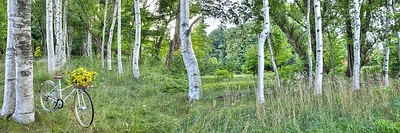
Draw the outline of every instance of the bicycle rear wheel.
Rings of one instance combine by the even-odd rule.
[[[50,111],[50,112],[55,110],[56,108],[57,103],[57,99],[59,99],[59,95],[57,94],[56,87],[57,87],[55,83],[49,79],[41,84],[40,91],[40,102],[42,106],[46,111]]]
[[[81,89],[76,89],[77,91],[77,93],[74,100],[74,108],[76,119],[79,124],[84,127],[88,127],[92,124],[94,116],[94,109],[92,101],[88,93],[85,91]]]

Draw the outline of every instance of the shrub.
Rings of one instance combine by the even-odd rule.
[[[228,79],[233,78],[233,74],[227,70],[223,69],[225,70],[217,70],[215,73],[217,77],[217,79],[221,80],[224,79]]]

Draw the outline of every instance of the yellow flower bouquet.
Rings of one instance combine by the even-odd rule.
[[[69,74],[68,73],[67,83],[69,84],[73,84],[75,88],[85,88],[92,84],[93,80],[94,82],[96,78],[97,75],[98,77],[98,73],[94,71],[88,71],[84,68],[83,67],[79,67],[78,69],[73,70],[73,72]]]

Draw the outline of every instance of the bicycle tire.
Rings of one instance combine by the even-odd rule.
[[[91,97],[89,95],[85,90],[77,89],[77,92],[74,99],[74,108],[75,116],[77,121],[81,126],[86,128],[90,126],[93,122],[94,116],[94,109]]]
[[[51,112],[55,110],[56,108],[57,103],[57,99],[59,99],[56,89],[57,88],[56,84],[52,81],[51,80],[47,80],[41,84],[40,91],[40,102],[44,110]]]

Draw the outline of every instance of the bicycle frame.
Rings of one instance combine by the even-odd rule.
[[[77,91],[77,89],[73,88],[73,89],[65,98],[61,97],[63,96],[62,93],[64,90],[68,89],[73,87],[73,85],[70,85],[64,88],[62,88],[61,83],[61,79],[57,79],[58,81],[58,86],[57,84],[56,91],[59,93],[56,95],[60,95],[59,96],[64,103],[66,102],[66,100],[70,98],[75,91]],[[52,99],[50,100],[56,101],[59,99]]]

